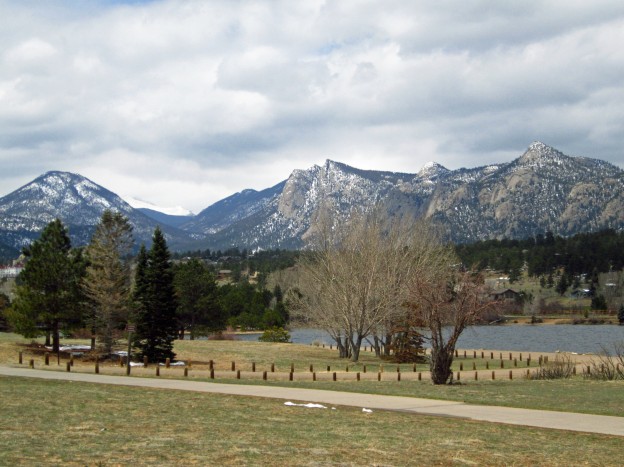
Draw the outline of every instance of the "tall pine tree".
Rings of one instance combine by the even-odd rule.
[[[67,329],[77,325],[81,322],[84,300],[79,285],[85,269],[85,263],[80,250],[72,250],[70,240],[66,229],[60,220],[56,219],[46,226],[38,240],[34,241],[32,245],[24,250],[27,262],[19,277],[21,284],[17,289],[17,293],[11,309],[7,314],[8,321],[16,332],[27,337],[35,337],[42,334],[42,329],[52,338],[53,351],[57,352],[59,348],[61,329]]]
[[[166,242],[161,230],[158,226],[154,232],[152,246],[148,254],[142,246],[138,259],[134,296],[136,305],[136,318],[135,345],[139,350],[139,355],[153,362],[162,361],[167,358],[174,359],[173,344],[176,337],[177,320],[176,313],[177,305],[173,281],[174,277],[169,253]]]
[[[89,264],[83,284],[87,296],[91,299],[92,311],[88,324],[91,328],[93,334],[92,341],[92,349],[94,345],[95,335],[99,338],[106,354],[110,356],[112,352],[114,329],[121,323],[127,321],[128,317],[130,293],[130,272],[127,257],[133,245],[132,230],[127,218],[121,214],[106,210],[97,226],[86,252],[89,259]]]

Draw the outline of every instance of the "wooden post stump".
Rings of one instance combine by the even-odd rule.
[[[328,372],[332,371],[330,369],[330,367],[328,364],[327,368],[327,372]]]
[[[501,358],[500,363],[500,367],[501,369],[504,368],[504,362]]]
[[[313,364],[310,364],[310,368],[309,370],[312,374],[314,371],[314,369]]]
[[[315,381],[316,381],[316,372],[312,372],[312,380]]]
[[[170,368],[170,364],[171,362],[170,358],[166,358],[165,365],[166,368]]]
[[[381,381],[381,372],[378,372],[378,381]]]
[[[422,374],[420,371],[418,374],[418,381],[421,381],[422,379]]]
[[[143,360],[143,364],[144,368],[147,368],[148,366],[148,357],[146,356],[144,356]]]
[[[186,366],[184,369],[184,376],[187,377],[188,377],[188,369]]]
[[[23,354],[21,350],[18,354],[18,363],[21,365],[23,362]]]
[[[256,363],[254,362],[252,362],[252,372],[255,372],[256,370]]]
[[[95,365],[95,374],[99,374],[99,360],[96,356]]]
[[[231,371],[235,371],[236,370],[236,366],[235,361],[232,361],[231,364]]]
[[[460,371],[463,371],[463,363],[464,362],[460,363]]]
[[[367,369],[366,371],[367,368],[366,365],[363,365],[363,373],[366,373]]]
[[[32,369],[34,369],[34,359],[30,359],[29,363],[29,367]]]
[[[267,381],[267,371],[263,371],[263,380],[266,381]]]
[[[475,381],[479,380],[478,379],[478,373],[476,370],[474,376]]]
[[[240,380],[240,369],[236,371],[236,379]]]
[[[517,359],[514,359],[514,367],[517,367],[518,365]]]
[[[360,381],[360,372],[357,372],[356,376],[356,380],[359,381]]]
[[[511,380],[513,379],[513,375],[512,370],[509,370],[509,379]]]
[[[492,376],[492,380],[495,380],[495,373],[496,372],[492,371],[491,376]]]
[[[44,362],[46,366],[49,366],[49,353],[47,352],[45,353]]]
[[[397,381],[400,382],[401,380],[401,373],[399,372],[397,372]]]
[[[157,365],[156,368],[156,376],[160,376],[160,365]]]
[[[293,381],[294,374],[292,373],[294,372],[290,372],[289,375],[289,381]]]
[[[335,381],[337,381],[337,373],[335,372],[333,372],[332,376],[332,380]]]
[[[275,372],[275,365],[273,362],[271,365],[271,371],[272,373]]]
[[[71,363],[68,361],[66,364],[66,372],[70,372],[71,370]]]

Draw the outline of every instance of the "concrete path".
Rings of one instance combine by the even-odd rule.
[[[310,389],[249,385],[239,385],[183,380],[133,377],[61,372],[45,370],[0,366],[0,375],[129,386],[215,393],[320,403],[329,405],[358,407],[376,410],[390,410],[410,413],[463,418],[472,420],[601,434],[624,436],[624,417],[607,416],[490,406],[473,405],[457,402],[395,396],[374,395]]]

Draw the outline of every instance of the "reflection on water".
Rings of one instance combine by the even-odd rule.
[[[582,353],[596,353],[601,351],[601,345],[612,349],[614,343],[624,342],[624,326],[610,325],[510,325],[506,326],[474,326],[466,329],[459,339],[457,348],[470,349],[482,349],[549,352],[564,351]],[[296,343],[309,344],[316,341],[322,343],[329,344],[334,342],[327,333],[318,329],[299,328],[290,330],[292,342]],[[242,335],[238,338],[242,340],[254,341],[258,339],[259,335]]]

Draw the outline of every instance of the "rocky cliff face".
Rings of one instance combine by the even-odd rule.
[[[624,171],[604,161],[580,157],[570,157],[540,142],[535,142],[517,159],[512,162],[470,169],[449,170],[436,163],[428,163],[418,174],[407,174],[359,170],[333,161],[305,170],[297,170],[285,181],[281,193],[273,192],[260,209],[247,216],[213,231],[209,242],[219,247],[232,246],[298,248],[303,247],[317,227],[320,217],[327,214],[338,223],[347,222],[352,209],[370,209],[379,204],[392,215],[408,213],[433,219],[444,227],[453,241],[465,242],[489,238],[522,238],[549,230],[562,235],[605,228],[624,229]]]
[[[624,229],[624,170],[603,161],[581,157],[570,157],[540,142],[535,142],[513,162],[469,169],[449,170],[436,163],[429,163],[416,174],[364,171],[333,161],[305,170],[295,170],[287,180],[263,191],[246,190],[215,203],[181,226],[184,231],[163,227],[173,248],[182,249],[242,247],[247,248],[303,248],[318,229],[320,220],[327,217],[337,224],[346,224],[354,210],[367,211],[379,206],[391,215],[406,214],[433,219],[447,231],[449,239],[460,243],[491,238],[523,238],[548,231],[565,236],[605,228]],[[79,245],[87,242],[104,209],[114,209],[127,215],[134,227],[137,240],[148,242],[157,222],[137,211],[111,192],[78,175],[61,172],[50,172],[0,200],[0,242],[17,249],[31,241],[48,222],[59,216],[66,224]]]

